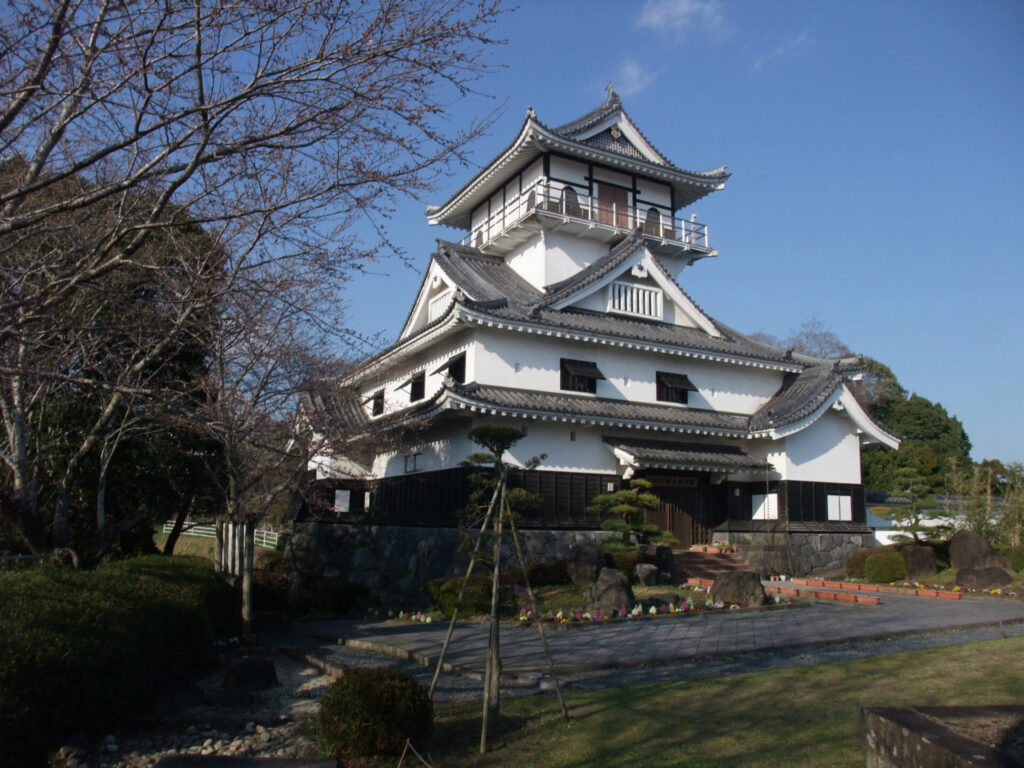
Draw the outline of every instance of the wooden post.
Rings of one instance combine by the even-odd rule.
[[[481,755],[487,751],[489,731],[491,723],[497,723],[500,711],[500,676],[501,672],[500,651],[500,628],[498,616],[500,585],[501,543],[506,505],[505,468],[502,464],[499,486],[501,490],[497,522],[495,528],[493,551],[493,570],[490,627],[487,661],[484,684],[484,702],[480,749]]]
[[[223,522],[219,520],[215,522],[215,568],[218,573],[224,573],[224,547]]]

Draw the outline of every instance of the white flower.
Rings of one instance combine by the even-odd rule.
[[[649,610],[648,613],[651,615],[657,615],[658,612],[656,607],[652,605]]]

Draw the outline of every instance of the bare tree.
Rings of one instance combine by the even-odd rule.
[[[245,303],[233,297],[292,273],[320,285],[315,301],[302,288],[304,323],[319,316],[323,333],[337,333],[338,290],[345,277],[388,246],[384,226],[397,197],[423,192],[484,126],[478,123],[456,131],[444,122],[446,105],[470,93],[486,66],[484,55],[497,8],[489,4],[404,0],[322,3],[305,0],[233,3],[23,0],[0,11],[0,162],[0,352],[4,517],[32,547],[69,544],[70,493],[87,457],[95,453],[133,400],[176,403],[187,385],[175,386],[167,361],[212,318],[219,322]],[[61,467],[42,469],[53,399],[87,393],[93,419],[62,452]],[[131,293],[125,277],[160,286],[155,295]],[[114,313],[115,297],[138,298],[125,313]],[[368,246],[354,236],[358,226],[372,234]],[[282,315],[274,310],[261,326],[269,329]]]

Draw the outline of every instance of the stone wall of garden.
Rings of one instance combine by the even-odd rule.
[[[846,560],[851,554],[874,545],[872,533],[794,533],[786,534],[762,532],[729,532],[728,543],[736,546],[740,555],[752,569],[765,577],[772,574],[786,574],[800,576],[815,574],[834,574],[843,572]],[[716,541],[722,539],[722,535],[716,535]]]
[[[463,534],[454,528],[420,528],[389,526],[362,526],[316,522],[296,524],[285,559],[310,588],[326,588],[341,584],[359,584],[369,588],[376,602],[383,604],[398,603],[412,605],[426,600],[426,585],[431,579],[464,575],[471,553],[462,549]],[[556,560],[567,556],[573,544],[618,535],[599,531],[557,530],[530,530],[519,532],[528,563]],[[513,565],[517,562],[510,542],[503,553],[504,562]]]

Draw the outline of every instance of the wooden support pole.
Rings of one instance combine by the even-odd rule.
[[[480,754],[486,753],[491,724],[497,724],[500,711],[500,676],[501,672],[500,651],[500,627],[498,616],[500,589],[501,543],[505,513],[507,505],[505,480],[506,476],[505,468],[502,464],[499,486],[501,491],[493,547],[493,568],[489,642],[484,684],[484,695],[483,718],[481,733]]]

